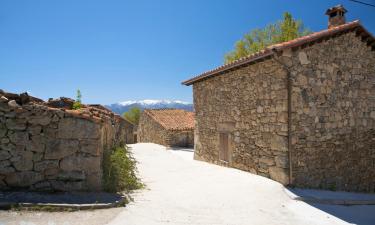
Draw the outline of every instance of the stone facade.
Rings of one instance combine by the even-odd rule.
[[[321,188],[340,190],[375,192],[375,52],[353,32],[348,32],[320,42],[293,49],[289,49],[260,61],[228,71],[221,75],[215,76],[193,83],[194,104],[196,116],[195,137],[195,159],[233,167],[271,178],[284,184],[289,184],[289,174],[292,174],[292,184],[300,187]],[[291,78],[291,95],[288,101],[288,73]],[[291,156],[291,172],[289,162],[289,152]],[[287,144],[290,137],[290,146]],[[291,111],[288,117],[289,107]]]
[[[353,32],[351,32],[323,42],[280,57],[290,68],[293,81],[292,96],[292,128],[291,132],[293,157],[292,163],[293,175],[293,182],[299,186],[306,187],[336,189],[342,190],[375,192],[375,52]]]
[[[193,87],[196,118],[195,141],[195,159],[203,160],[244,170],[271,178],[286,184],[288,180],[287,113],[286,73],[278,63],[268,60],[233,71],[221,76],[217,76],[204,81],[195,83]],[[229,159],[224,161],[220,154],[220,134],[228,135],[228,149]]]
[[[125,120],[109,111],[94,107],[85,106],[79,110],[70,110],[63,108],[54,108],[42,101],[34,101],[32,97],[25,97],[24,102],[19,95],[1,92],[0,99],[0,190],[13,190],[20,189],[40,191],[95,191],[102,190],[102,160],[103,152],[112,147],[125,143],[129,126]]]
[[[194,144],[194,132],[193,125],[188,127],[182,127],[182,129],[170,129],[162,124],[155,118],[149,113],[150,111],[154,112],[163,111],[168,111],[168,109],[163,109],[161,110],[145,110],[141,115],[137,133],[138,142],[150,142],[166,146],[192,147]]]

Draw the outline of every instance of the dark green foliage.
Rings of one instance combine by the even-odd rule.
[[[305,29],[303,24],[301,21],[293,19],[290,13],[286,12],[283,16],[283,20],[277,22],[269,25],[262,29],[255,29],[244,35],[242,39],[236,42],[235,49],[225,55],[225,63],[229,63],[240,58],[244,57],[262,50],[271,45],[291,40],[311,33],[308,29]]]
[[[137,177],[136,174],[136,162],[129,151],[127,146],[123,147],[118,147],[113,149],[109,151],[105,151],[103,161],[103,182],[105,191],[112,192],[126,191],[138,189],[143,187],[143,185]]]
[[[129,111],[124,113],[123,116],[126,119],[134,124],[136,124],[136,126],[139,122],[140,115],[141,111],[138,107],[134,107],[129,110]]]

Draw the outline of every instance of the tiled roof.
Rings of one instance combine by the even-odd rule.
[[[168,130],[190,130],[194,129],[194,113],[180,109],[148,109],[143,111],[152,118],[163,127]]]
[[[363,40],[366,40],[369,45],[375,46],[375,38],[361,25],[359,20],[354,21],[328,29],[317,32],[298,38],[285,42],[277,44],[272,45],[268,47],[263,50],[245,57],[239,59],[227,64],[223,65],[182,82],[182,84],[186,85],[190,85],[194,83],[222,73],[226,71],[240,67],[256,61],[264,59],[271,56],[277,52],[285,49],[298,47],[307,44],[312,44],[320,40],[333,37],[338,34],[356,30]]]

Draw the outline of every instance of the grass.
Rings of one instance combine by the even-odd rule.
[[[109,151],[105,151],[103,161],[103,182],[105,191],[115,193],[115,192],[128,191],[143,188],[144,186],[141,182],[137,176],[136,171],[136,161],[131,154],[127,146],[122,147],[117,147]]]

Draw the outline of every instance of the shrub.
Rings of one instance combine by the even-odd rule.
[[[124,147],[117,147],[109,151],[105,151],[103,161],[103,182],[105,191],[112,192],[126,191],[138,189],[144,187],[136,175],[136,162],[129,151],[127,146]]]
[[[77,110],[82,108],[82,104],[81,103],[76,101],[75,103],[74,101],[72,108],[73,110]]]
[[[82,95],[80,90],[78,88],[76,96],[76,100],[73,104],[72,108],[73,110],[77,110],[81,108],[82,108],[82,103],[81,105],[82,100],[80,99],[82,99]]]

